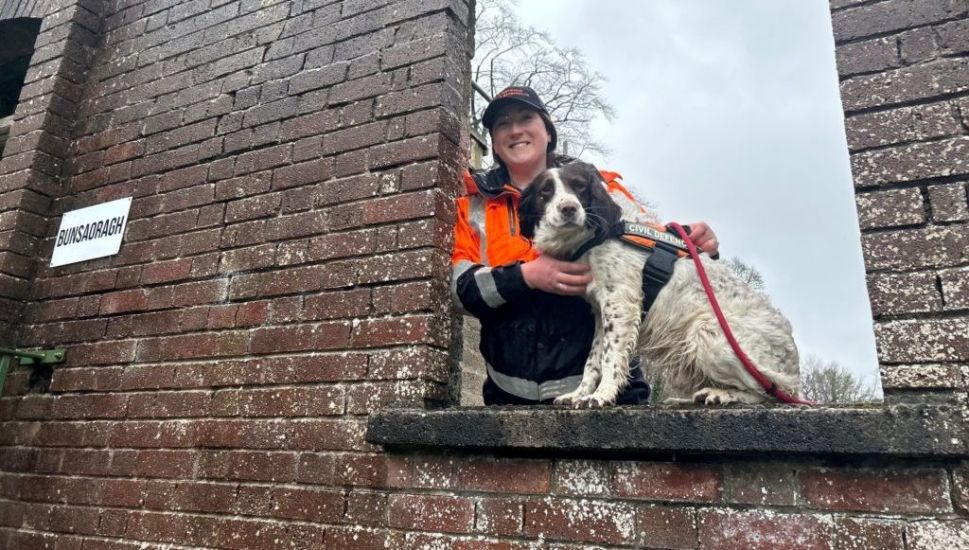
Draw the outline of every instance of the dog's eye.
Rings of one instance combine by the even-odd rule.
[[[554,194],[554,183],[551,181],[546,181],[541,184],[540,190],[540,194],[544,197],[548,197]]]

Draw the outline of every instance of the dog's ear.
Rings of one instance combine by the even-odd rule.
[[[590,164],[583,163],[583,170],[588,180],[589,204],[587,210],[587,215],[588,222],[596,234],[607,233],[621,220],[622,211],[608,193],[605,181],[596,167]]]
[[[543,214],[543,206],[541,196],[534,182],[525,188],[521,195],[518,210],[518,216],[521,233],[523,237],[530,239],[534,238],[535,230]]]

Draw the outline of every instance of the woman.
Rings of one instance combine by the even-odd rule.
[[[590,307],[581,297],[591,281],[587,264],[563,261],[538,254],[519,232],[517,210],[521,191],[544,169],[574,160],[555,153],[557,133],[543,102],[531,88],[513,85],[499,93],[486,108],[482,121],[490,133],[496,167],[486,172],[466,175],[468,194],[458,200],[458,219],[455,231],[455,248],[452,258],[452,291],[457,304],[481,320],[481,352],[487,364],[487,377],[483,389],[485,405],[545,403],[578,387],[594,333],[594,322]],[[630,384],[617,400],[619,404],[647,404],[650,390],[637,363],[632,369]],[[691,224],[693,238],[700,249],[715,255],[718,245],[714,233],[705,223]],[[622,200],[633,200],[614,172],[602,172],[611,194]]]

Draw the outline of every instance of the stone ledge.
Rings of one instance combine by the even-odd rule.
[[[899,405],[874,408],[773,408],[677,409],[626,407],[592,411],[547,407],[456,408],[441,410],[388,409],[370,414],[366,441],[392,448],[440,448],[537,454],[594,454],[602,452],[627,455],[672,454],[751,454],[776,453],[793,455],[969,458],[969,427],[966,410],[948,406]]]

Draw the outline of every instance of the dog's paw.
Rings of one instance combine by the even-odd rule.
[[[574,392],[569,392],[571,393],[564,394],[553,399],[553,405],[569,406],[573,406],[580,397]]]
[[[577,409],[598,409],[614,404],[602,398],[594,395],[589,395],[576,399],[572,406]]]
[[[739,401],[735,395],[728,390],[713,388],[703,388],[693,394],[693,402],[708,405],[727,405]]]
[[[768,398],[763,394],[759,394],[732,388],[728,389],[712,388],[703,388],[693,394],[693,402],[709,405],[729,405],[733,404],[756,405],[764,403]]]

